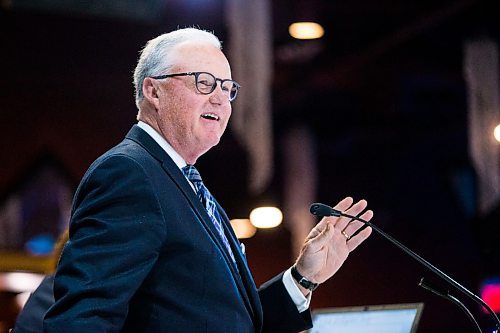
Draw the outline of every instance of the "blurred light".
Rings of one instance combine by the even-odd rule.
[[[25,244],[25,248],[30,254],[35,255],[49,255],[52,251],[54,247],[55,242],[55,238],[49,234],[40,234],[35,236],[28,240]]]
[[[293,37],[297,39],[316,39],[320,38],[324,35],[324,31],[323,27],[319,24],[314,22],[297,22],[289,25],[289,34]]]
[[[282,212],[278,208],[274,207],[258,207],[253,210],[250,214],[250,220],[253,225],[258,228],[272,228],[277,226],[282,223],[283,216]]]
[[[496,126],[494,130],[494,136],[497,141],[500,142],[500,124]]]
[[[481,298],[491,307],[494,312],[500,313],[500,279],[489,279],[482,283],[480,294]]]
[[[249,219],[233,219],[230,221],[232,228],[233,228],[238,239],[250,238],[255,235],[256,231],[256,226],[252,225]]]
[[[298,63],[305,62],[309,61],[318,55],[322,51],[324,50],[325,46],[320,40],[313,40],[306,43],[294,42],[276,47],[275,56],[277,60],[281,62],[292,63]]]
[[[21,308],[23,308],[31,294],[33,293],[31,292],[24,292],[19,294],[15,296],[15,298],[17,305]]]
[[[30,291],[34,291],[38,286],[44,278],[43,274],[28,273],[22,272],[11,272],[7,273],[0,273],[0,290],[10,291],[18,293]]]

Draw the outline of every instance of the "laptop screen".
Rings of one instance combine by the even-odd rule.
[[[313,311],[313,328],[309,330],[309,333],[378,333],[382,332],[387,333],[415,333],[423,307],[423,303],[413,303],[409,304],[402,304],[371,306],[321,309]]]

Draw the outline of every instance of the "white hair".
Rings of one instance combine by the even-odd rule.
[[[174,65],[170,59],[169,54],[174,47],[179,44],[188,41],[210,44],[222,50],[221,42],[213,33],[195,28],[183,28],[167,33],[161,35],[147,42],[145,46],[141,51],[137,65],[134,71],[134,76],[135,100],[137,108],[144,97],[142,90],[143,81],[146,77],[160,75],[169,69]]]

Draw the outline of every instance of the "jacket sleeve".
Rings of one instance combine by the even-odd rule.
[[[295,304],[289,295],[282,281],[283,272],[261,286],[259,290],[259,294],[263,310],[263,333],[286,333],[299,332],[308,329],[312,327],[312,321],[309,309],[301,313],[299,313]]]
[[[55,304],[50,308],[45,317],[44,328],[47,333],[58,332],[119,332],[127,315],[129,301],[148,274],[157,259],[166,231],[160,206],[150,180],[142,166],[136,161],[129,157],[121,155],[110,155],[94,163],[84,177],[75,196],[70,227],[70,238],[64,249],[59,262],[54,283]]]
[[[11,333],[37,333],[43,331],[43,316],[50,306],[54,303],[53,290],[53,281],[54,277],[52,274],[45,277],[35,291],[30,296],[16,320],[16,324]]]

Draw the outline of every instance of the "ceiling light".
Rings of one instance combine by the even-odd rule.
[[[253,210],[250,214],[250,220],[253,225],[258,228],[272,228],[277,226],[281,223],[283,219],[283,215],[280,209],[273,207],[258,207]]]
[[[323,27],[319,24],[314,22],[297,22],[289,25],[289,34],[293,37],[297,39],[316,39],[320,38],[324,35],[324,31]]]
[[[230,220],[231,225],[238,239],[240,239],[251,238],[256,232],[256,226],[252,225],[249,219],[234,219]]]

